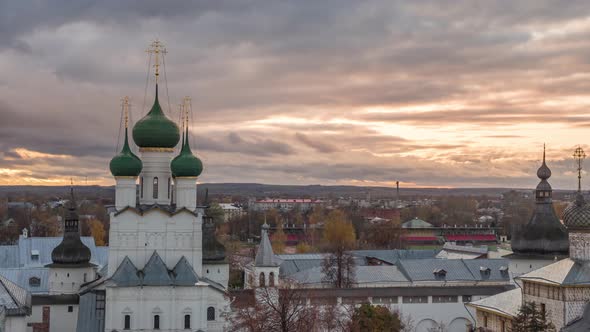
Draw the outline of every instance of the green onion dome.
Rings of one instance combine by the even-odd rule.
[[[156,84],[156,91],[154,104],[148,114],[136,123],[133,129],[133,138],[137,146],[144,148],[172,148],[176,146],[180,139],[179,127],[172,121],[166,117],[161,108],[158,98],[158,87]]]
[[[201,160],[192,153],[188,140],[188,130],[187,128],[186,139],[183,139],[183,144],[182,149],[179,155],[172,160],[171,165],[171,172],[174,177],[197,177],[202,173],[203,167]]]
[[[142,169],[142,161],[130,150],[128,142],[128,131],[125,127],[125,138],[123,147],[120,153],[113,158],[110,163],[110,169],[113,176],[130,176],[137,177],[140,173]]]

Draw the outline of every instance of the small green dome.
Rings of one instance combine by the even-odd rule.
[[[159,103],[158,96],[158,87],[156,84],[156,93],[154,103],[149,113],[135,124],[133,131],[133,138],[137,146],[145,148],[172,148],[176,146],[180,139],[179,127],[172,121],[167,118],[163,112]]]
[[[128,143],[128,131],[125,127],[125,138],[124,145],[120,153],[113,158],[110,162],[110,169],[113,176],[131,176],[135,177],[139,175],[142,169],[142,162],[130,149]]]
[[[197,177],[202,173],[203,167],[202,161],[197,157],[193,154],[190,148],[188,140],[188,131],[187,129],[186,139],[183,139],[183,146],[181,151],[179,155],[172,160],[171,165],[171,172],[174,177]]]

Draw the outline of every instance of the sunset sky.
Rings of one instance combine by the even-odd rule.
[[[193,118],[191,131],[194,149],[206,166],[199,182],[251,182],[275,184],[315,184],[392,185],[397,179],[406,187],[534,187],[543,147],[546,142],[548,164],[553,171],[552,187],[575,190],[577,182],[572,154],[578,144],[590,152],[590,9],[587,1],[397,1],[319,0],[114,1],[40,1],[4,0],[0,6],[0,185],[30,184],[63,185],[72,177],[78,183],[113,185],[107,164],[116,151],[122,96],[131,97],[134,121],[145,115],[153,100],[153,79],[143,100],[148,66],[147,46],[156,37],[164,42],[168,51],[166,65],[169,99],[163,86],[161,102],[173,119],[179,118],[176,106],[184,96],[192,96]]]

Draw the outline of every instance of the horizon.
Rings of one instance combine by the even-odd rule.
[[[144,51],[158,37],[167,48],[161,103],[168,117],[176,121],[180,117],[176,105],[185,96],[192,96],[191,145],[205,164],[201,182],[223,183],[256,182],[283,185],[320,185],[394,186],[396,180],[405,188],[534,188],[539,181],[535,173],[541,162],[543,144],[547,143],[547,162],[554,175],[549,181],[554,188],[576,189],[577,179],[572,153],[578,145],[589,151],[590,104],[586,55],[589,43],[590,9],[584,1],[568,2],[568,6],[547,2],[459,4],[443,14],[437,2],[393,3],[387,1],[302,3],[294,2],[267,4],[254,0],[243,3],[184,4],[172,1],[164,10],[156,3],[131,3],[121,9],[114,3],[102,2],[64,12],[59,5],[20,6],[17,1],[8,1],[7,8],[13,15],[7,17],[0,36],[0,114],[2,118],[0,144],[0,185],[67,185],[71,180],[105,186],[115,183],[107,167],[120,146],[121,98],[131,96],[131,124],[145,115],[153,100],[154,82],[151,78],[145,91],[148,56]]]

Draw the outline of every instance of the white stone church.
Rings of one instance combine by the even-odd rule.
[[[123,149],[110,161],[110,169],[116,181],[115,211],[110,214],[109,247],[99,251],[91,238],[81,238],[73,190],[65,218],[63,238],[28,238],[25,233],[16,246],[1,246],[0,260],[14,258],[14,262],[0,262],[0,300],[1,308],[13,309],[0,314],[0,331],[21,332],[75,332],[154,331],[223,331],[226,325],[226,316],[229,311],[229,300],[227,292],[229,269],[224,248],[215,238],[213,222],[204,215],[205,207],[198,207],[196,182],[203,169],[201,161],[190,151],[188,121],[183,121],[182,141],[179,126],[165,116],[158,99],[158,47],[154,48],[156,56],[156,75],[155,98],[152,108],[132,129],[133,142],[139,147],[140,158],[134,154],[130,147],[126,123]],[[107,260],[98,253],[108,253]],[[175,153],[177,146],[181,152]],[[51,252],[50,261],[47,251]]]

